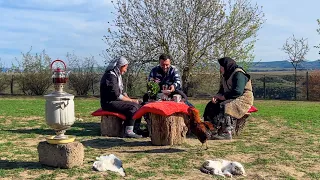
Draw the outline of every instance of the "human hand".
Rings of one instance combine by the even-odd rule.
[[[212,99],[212,101],[214,104],[218,102],[219,101],[224,101],[225,99],[226,98],[222,95],[219,94],[215,95]]]
[[[175,90],[174,84],[173,86],[172,84],[169,88],[170,92],[174,92]]]
[[[131,99],[131,103],[132,102],[139,104],[140,103],[138,99]]]
[[[221,101],[222,101],[226,100],[224,96],[220,94],[219,94],[215,96],[215,98]]]
[[[124,96],[127,97],[128,97],[127,93],[123,93]]]
[[[215,95],[212,99],[212,103],[216,104],[218,101],[218,100],[216,96]]]
[[[227,99],[224,97],[224,96],[219,94],[217,97],[220,101],[223,101]]]

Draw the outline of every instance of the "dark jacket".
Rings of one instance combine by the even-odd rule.
[[[121,89],[120,91],[118,76],[114,69],[109,71],[106,71],[101,79],[100,84],[100,102],[102,107],[107,102],[119,100],[119,98],[121,95]]]
[[[148,80],[150,81],[151,78],[156,79],[157,79],[161,82],[159,83],[160,89],[162,89],[162,85],[166,85],[171,86],[169,85],[174,85],[175,89],[177,90],[181,90],[181,80],[180,75],[177,68],[174,66],[170,66],[169,70],[165,73],[160,66],[157,66],[153,68],[150,73],[149,76]]]
[[[250,78],[250,76],[249,74],[245,74],[242,72],[237,72],[233,75],[232,80],[232,87],[229,92],[224,92],[224,89],[222,83],[220,83],[220,88],[218,92],[218,94],[224,95],[226,99],[235,99],[243,95],[246,84]]]

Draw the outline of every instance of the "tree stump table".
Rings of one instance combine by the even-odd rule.
[[[141,118],[144,114],[148,114],[148,118],[146,119],[150,138],[153,145],[177,145],[182,144],[185,140],[188,129],[185,122],[189,118],[187,109],[190,107],[183,103],[179,103],[172,101],[158,101],[152,102],[147,104],[143,106],[137,111],[133,117],[135,119]]]
[[[169,116],[164,116],[156,114],[150,113],[150,119],[148,123],[148,127],[151,139],[151,143],[154,145],[178,145],[184,143],[188,129],[186,125],[185,124],[185,118],[189,118],[185,114],[181,113],[176,113]]]

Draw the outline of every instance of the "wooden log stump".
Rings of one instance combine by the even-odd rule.
[[[102,136],[115,137],[122,137],[123,135],[123,120],[115,116],[101,116],[101,122],[100,126],[101,130],[101,134]]]
[[[182,144],[185,140],[188,129],[184,122],[185,118],[189,118],[185,114],[181,113],[176,113],[170,116],[163,116],[151,113],[150,114],[150,119],[148,122],[148,127],[151,139],[151,143],[154,145],[177,145]]]
[[[250,113],[246,113],[242,118],[235,120],[237,121],[236,124],[235,131],[233,132],[233,136],[239,136],[244,128],[245,127],[247,118],[250,116]]]

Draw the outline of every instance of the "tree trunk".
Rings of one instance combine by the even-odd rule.
[[[115,116],[101,116],[101,124],[100,126],[101,130],[101,134],[102,136],[115,137],[122,137],[123,135],[123,120]]]
[[[295,94],[294,95],[296,101],[297,99],[297,69],[295,66],[295,70],[294,81],[294,90]]]
[[[306,75],[306,99],[309,100],[309,74],[307,70]]]
[[[183,73],[181,79],[182,77],[181,81],[182,79],[182,87],[181,87],[183,91],[184,91],[187,96],[189,96],[189,92],[188,94],[189,90],[188,88],[189,82],[188,84],[190,75],[190,69],[187,67],[186,66],[183,70]]]
[[[150,113],[150,120],[148,123],[148,128],[150,133],[151,141],[153,145],[178,145],[183,143],[186,137],[186,132],[187,134],[188,129],[184,122],[185,118],[189,118],[185,114],[181,113],[176,113],[170,116],[163,116],[155,114]]]

